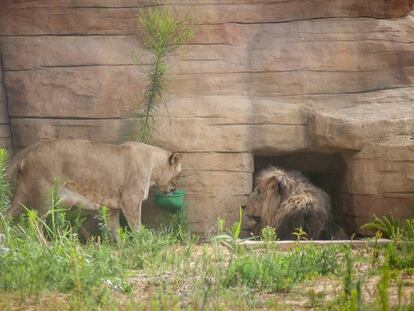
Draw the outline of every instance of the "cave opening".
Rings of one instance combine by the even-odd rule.
[[[266,168],[270,166],[276,166],[284,169],[300,171],[305,176],[315,185],[319,187],[329,194],[331,201],[332,213],[335,222],[343,228],[349,233],[346,227],[343,205],[344,201],[344,182],[346,170],[346,165],[341,154],[337,153],[332,154],[328,154],[313,152],[297,152],[273,156],[265,155],[254,155],[254,175]]]

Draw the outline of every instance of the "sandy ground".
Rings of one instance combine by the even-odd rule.
[[[277,308],[283,310],[312,310],[338,297],[342,291],[342,280],[334,277],[318,277],[305,281],[286,293],[252,292],[259,310],[265,310]],[[180,300],[180,307],[192,307],[191,294],[193,281],[200,276],[196,274],[190,275],[184,280],[178,277],[173,271],[155,275],[147,275],[142,271],[137,271],[131,275],[128,281],[132,286],[134,293],[128,296],[111,286],[107,285],[118,309],[123,310],[132,301],[140,303],[150,300],[166,283],[174,298]],[[0,294],[0,310],[28,310],[32,311],[49,310],[70,310],[69,297],[63,294],[55,293],[46,293],[37,297],[27,298],[21,300],[19,294]],[[377,287],[380,277],[368,272],[369,264],[361,263],[355,265],[355,279],[362,278],[362,290],[365,302],[373,302],[375,298]],[[401,297],[401,302],[407,304],[414,293],[414,273],[401,275],[401,281],[403,293]],[[398,287],[392,279],[388,293],[390,304],[394,305],[398,304]],[[194,246],[192,257],[200,256],[210,249],[205,245]],[[368,251],[361,249],[353,251],[356,256]],[[228,249],[222,250],[228,253]]]

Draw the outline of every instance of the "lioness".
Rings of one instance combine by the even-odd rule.
[[[102,205],[109,207],[109,226],[114,239],[117,239],[120,211],[124,214],[129,226],[133,230],[141,227],[141,204],[143,200],[147,199],[149,190],[152,185],[156,185],[164,192],[170,191],[170,182],[174,180],[181,171],[181,164],[182,154],[172,153],[163,149],[141,143],[131,142],[120,145],[115,145],[96,143],[85,140],[74,140],[56,139],[38,143],[20,151],[15,157],[11,163],[7,174],[11,175],[16,174],[16,180],[15,191],[11,206],[7,213],[8,217],[15,217],[22,209],[22,205],[35,209],[43,216],[47,213],[47,206],[44,201],[45,195],[51,188],[56,179],[61,183],[59,195],[66,206],[78,206],[83,209],[96,210]]]
[[[279,238],[283,240],[290,240],[294,238],[292,234],[297,228],[301,227],[308,235],[312,239],[330,238],[337,233],[331,231],[332,223],[331,206],[330,199],[327,193],[314,185],[305,177],[298,172],[294,171],[289,171],[276,167],[270,167],[259,173],[256,179],[256,185],[254,190],[249,197],[247,205],[243,205],[245,217],[245,223],[251,230],[254,234],[258,235],[264,227],[268,226],[276,229]],[[342,237],[346,236],[342,229],[338,228],[338,237]]]

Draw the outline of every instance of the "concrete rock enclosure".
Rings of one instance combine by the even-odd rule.
[[[335,198],[336,214],[345,222],[350,232],[360,232],[359,227],[374,215],[414,216],[414,4],[412,0],[279,0],[205,0],[189,3],[176,0],[173,7],[181,12],[190,9],[200,22],[198,35],[170,59],[171,71],[166,106],[157,120],[155,143],[168,149],[185,153],[184,187],[188,193],[187,204],[190,227],[193,231],[205,233],[213,230],[218,215],[230,224],[237,218],[239,205],[252,190],[254,170],[270,163],[300,169]],[[139,54],[144,65],[150,62],[149,54],[139,45],[136,15],[141,6],[148,5],[152,1],[118,0],[2,0],[0,6],[0,51],[3,71],[0,75],[1,145],[8,146],[13,136],[13,147],[17,150],[41,139],[53,137],[83,138],[114,143],[125,140],[144,81],[144,77],[133,61],[134,55]]]
[[[0,146],[7,149],[11,152],[12,143],[11,138],[10,127],[7,108],[7,98],[6,91],[4,85],[4,80],[1,60],[0,58]]]

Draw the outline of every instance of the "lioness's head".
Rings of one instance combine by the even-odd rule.
[[[183,155],[179,153],[173,153],[168,156],[167,163],[163,164],[155,179],[155,182],[160,192],[167,193],[175,191],[178,185],[178,176],[182,170],[182,165],[181,163]]]

